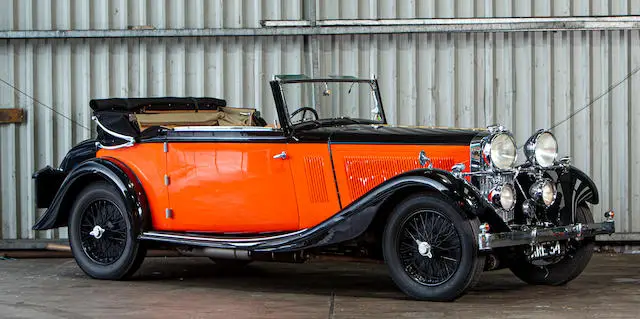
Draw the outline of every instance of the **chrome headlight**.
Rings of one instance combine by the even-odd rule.
[[[534,183],[529,190],[531,197],[539,203],[544,205],[547,207],[551,206],[555,202],[557,195],[557,190],[555,184],[551,180],[547,179],[543,179]]]
[[[532,164],[547,167],[554,165],[558,152],[558,146],[557,141],[554,135],[548,131],[540,130],[528,139],[525,145],[524,150],[526,157]]]
[[[513,185],[509,183],[505,183],[505,184],[498,186],[490,191],[488,197],[489,201],[498,206],[508,211],[512,209],[515,205],[516,200],[516,196],[515,189]]]
[[[485,145],[483,151],[484,158],[486,163],[492,165],[496,168],[501,169],[505,169],[512,168],[516,160],[516,145],[512,136],[505,132],[500,132],[493,135],[489,141]]]

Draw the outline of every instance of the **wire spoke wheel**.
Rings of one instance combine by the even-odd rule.
[[[426,286],[437,286],[446,282],[457,272],[462,256],[461,237],[452,221],[443,214],[434,210],[418,210],[409,215],[401,225],[397,240],[397,252],[402,266],[408,275],[417,282]]]
[[[127,241],[127,224],[124,216],[116,204],[108,200],[102,199],[98,199],[93,201],[82,211],[79,228],[81,246],[85,254],[94,262],[103,265],[110,265],[117,261],[123,254]]]

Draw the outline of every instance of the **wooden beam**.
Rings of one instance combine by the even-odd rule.
[[[0,108],[0,124],[17,123],[23,123],[25,119],[24,115],[24,111],[23,109],[15,108]]]

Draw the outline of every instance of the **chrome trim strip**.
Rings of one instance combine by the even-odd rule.
[[[220,131],[243,132],[262,132],[266,131],[268,132],[272,131],[277,132],[283,130],[269,127],[247,126],[178,126],[173,128],[174,131],[179,132],[201,132]]]
[[[600,223],[583,224],[579,223],[574,225],[562,226],[550,228],[533,228],[529,231],[517,231],[498,233],[493,233],[481,232],[478,236],[478,244],[479,250],[484,251],[502,247],[508,247],[522,245],[531,245],[539,243],[570,239],[575,239],[579,240],[585,238],[605,234],[611,234],[615,232],[615,225],[614,221],[607,221]]]
[[[207,243],[218,243],[236,247],[248,247],[260,244],[266,241],[278,239],[295,236],[307,231],[307,229],[300,230],[288,233],[270,236],[247,238],[230,238],[210,236],[198,234],[161,232],[155,231],[149,231],[142,233],[139,237],[140,240],[150,240],[188,244],[194,244],[194,242]]]

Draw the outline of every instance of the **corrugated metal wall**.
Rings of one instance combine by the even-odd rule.
[[[308,41],[302,36],[273,37],[0,40],[0,78],[16,88],[0,82],[0,107],[21,107],[27,110],[27,122],[19,125],[0,125],[0,239],[65,238],[66,231],[33,233],[29,228],[42,212],[33,206],[32,172],[48,164],[58,165],[70,146],[90,136],[90,112],[87,104],[90,98],[118,97],[203,95],[226,98],[231,105],[257,107],[268,118],[274,118],[275,112],[267,81],[276,73],[310,73]],[[319,36],[319,74],[376,75],[380,82],[387,115],[392,123],[407,124],[476,127],[499,122],[513,130],[520,144],[537,128],[552,126],[589,103],[640,66],[640,32],[635,30],[492,33],[453,33]],[[158,28],[257,28],[261,19],[303,19],[304,0],[273,1],[189,1],[185,8],[182,1],[38,1],[0,0],[0,30],[124,29],[148,25]],[[637,233],[635,239],[640,239],[640,179],[640,147],[634,143],[633,134],[640,130],[640,74],[636,74],[573,118],[554,129],[562,150],[573,157],[575,165],[587,171],[595,180],[602,193],[602,204],[595,209],[616,208],[619,233]],[[390,18],[624,15],[640,15],[640,0],[626,1],[376,1],[320,1],[317,10],[318,19]]]

